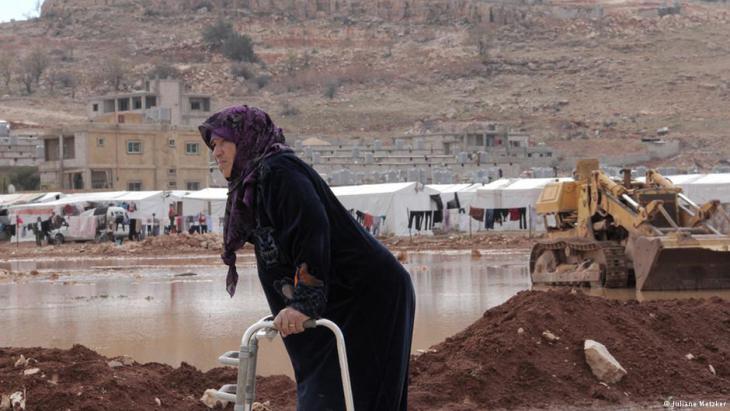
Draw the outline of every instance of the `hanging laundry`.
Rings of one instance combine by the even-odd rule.
[[[469,210],[469,215],[473,218],[479,221],[484,221],[484,216],[485,210],[482,208],[470,207]]]
[[[430,199],[436,204],[436,211],[432,216],[432,224],[438,223],[442,222],[442,212],[440,212],[444,209],[442,200],[440,194],[433,194],[435,195],[430,195]]]
[[[494,209],[486,209],[485,212],[485,228],[488,229],[494,229],[494,225],[496,213]]]
[[[460,202],[458,197],[458,193],[454,193],[454,199],[447,202],[447,209],[460,209]]]
[[[372,233],[373,220],[373,216],[368,213],[364,213],[363,224],[366,230],[367,230]]]

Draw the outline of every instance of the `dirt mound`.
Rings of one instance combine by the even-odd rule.
[[[392,251],[427,250],[465,250],[516,248],[530,248],[534,241],[524,232],[515,232],[503,233],[489,232],[487,233],[477,233],[472,235],[464,234],[445,234],[429,236],[418,236],[410,238],[406,237],[384,237],[379,239],[382,243]]]
[[[658,406],[669,397],[686,400],[726,399],[730,389],[730,303],[717,298],[706,300],[691,299],[648,302],[617,302],[566,290],[545,292],[523,291],[502,305],[489,310],[474,324],[415,359],[412,363],[410,392],[411,406],[413,410],[455,409],[466,410],[503,408],[550,407],[560,404],[575,406],[603,406],[636,403]],[[605,345],[628,373],[618,384],[608,386],[600,383],[593,375],[585,360],[583,345],[585,339],[593,339]],[[542,335],[547,330],[560,339],[551,341]],[[694,360],[686,359],[687,354],[693,354]]]
[[[207,388],[219,388],[222,384],[235,383],[237,370],[230,368],[216,368],[204,373],[185,363],[178,368],[156,363],[138,364],[127,358],[106,358],[81,345],[76,345],[68,350],[36,348],[0,348],[0,395],[8,396],[17,391],[26,391],[26,410],[118,410],[151,409],[200,410],[209,409],[199,400]],[[271,409],[282,410],[294,409],[295,403],[295,386],[293,381],[285,376],[257,377],[257,401],[269,401]],[[22,354],[28,363],[15,366]]]

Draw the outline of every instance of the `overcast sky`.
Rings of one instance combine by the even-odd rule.
[[[37,0],[0,0],[0,22],[6,22],[12,19],[19,20],[25,20],[29,15],[36,16],[36,6]]]

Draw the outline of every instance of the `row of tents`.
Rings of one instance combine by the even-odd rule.
[[[510,217],[496,219],[495,230],[529,229],[538,231],[545,230],[542,221],[531,212],[543,187],[556,178],[531,178],[527,179],[500,179],[487,184],[424,185],[414,182],[332,187],[333,191],[343,205],[364,225],[375,234],[406,236],[410,234],[430,234],[437,230],[480,231],[491,228],[487,216],[479,221],[477,211],[485,210],[488,217],[490,210]],[[197,223],[200,214],[205,214],[208,232],[222,232],[227,192],[225,188],[207,188],[199,191],[133,191],[99,192],[65,194],[61,193],[29,193],[0,195],[0,224],[12,224],[19,217],[24,221],[36,221],[37,217],[47,218],[52,213],[63,215],[95,206],[120,206],[128,210],[130,219],[138,219],[143,224],[152,224],[153,216],[166,223],[171,204],[186,228]],[[671,180],[683,189],[688,196],[699,203],[715,199],[730,204],[730,174],[695,174],[671,176]],[[515,215],[524,215],[523,219],[514,219]],[[31,236],[19,240],[31,240]]]

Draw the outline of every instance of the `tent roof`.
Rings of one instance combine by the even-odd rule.
[[[481,186],[481,184],[431,184],[426,186],[431,189],[438,191],[440,193],[449,193],[467,191],[474,186]]]
[[[730,174],[706,174],[691,182],[691,184],[730,184]]]
[[[345,186],[331,187],[332,190],[336,196],[356,195],[392,193],[410,188],[415,190],[415,185],[418,183],[412,182],[405,182],[403,183],[393,183],[375,184],[365,185]]]
[[[559,181],[573,181],[573,179],[568,177],[562,178],[538,178],[518,179],[513,182],[504,188],[506,190],[522,190],[541,189],[549,183]]]
[[[0,195],[0,206],[11,206],[11,205],[28,203],[38,199],[44,196],[44,193],[18,193],[14,194],[10,194]]]
[[[191,192],[185,196],[184,195],[184,199],[208,200],[211,201],[223,200],[223,201],[227,200],[228,188],[206,188],[198,191]]]

